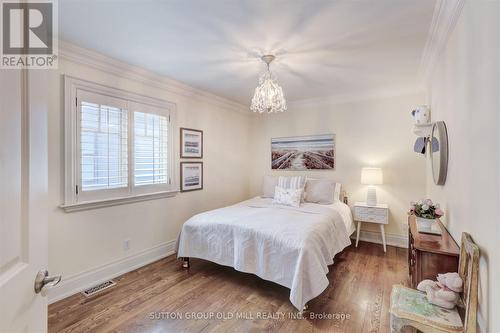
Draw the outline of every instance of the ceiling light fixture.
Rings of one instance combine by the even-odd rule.
[[[254,95],[252,99],[250,108],[253,112],[264,113],[282,112],[287,110],[286,100],[285,100],[281,86],[277,82],[276,78],[270,71],[269,67],[271,62],[275,59],[275,55],[265,55],[260,58],[267,66],[267,72],[261,75],[259,81],[259,85],[256,87]]]

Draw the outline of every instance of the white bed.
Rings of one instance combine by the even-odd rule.
[[[239,271],[255,274],[263,279],[275,282],[290,289],[290,301],[297,309],[302,310],[305,304],[325,290],[329,283],[326,275],[335,255],[351,244],[349,236],[355,231],[350,208],[340,201],[330,205],[306,203],[297,208],[271,204],[273,199],[265,199],[258,197],[234,205],[202,213],[191,218],[184,224],[177,244],[179,257],[195,257],[232,267]]]

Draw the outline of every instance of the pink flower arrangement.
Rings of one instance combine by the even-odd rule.
[[[433,219],[441,217],[445,214],[441,209],[439,204],[434,204],[431,199],[423,199],[425,200],[420,200],[416,202],[411,202],[410,207],[409,214],[417,216],[422,218]]]

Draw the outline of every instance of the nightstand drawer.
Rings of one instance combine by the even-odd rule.
[[[387,219],[386,216],[363,214],[358,214],[360,215],[355,215],[355,220],[365,222],[382,223],[386,224],[387,223]]]
[[[388,209],[384,208],[374,207],[358,206],[354,206],[354,219],[358,221],[384,224],[388,224]]]
[[[371,207],[355,207],[355,212],[362,215],[369,215],[386,216],[387,214],[387,210],[383,208]]]

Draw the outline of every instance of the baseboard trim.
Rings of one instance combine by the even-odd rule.
[[[63,279],[58,286],[52,289],[48,293],[48,303],[51,304],[65,298],[80,292],[94,285],[98,284],[126,273],[175,253],[175,240],[171,240],[127,257],[116,260],[96,268],[88,270],[78,274],[73,275]]]
[[[408,237],[403,235],[389,234],[386,233],[385,238],[386,236],[386,245],[394,246],[402,248],[408,248]],[[382,240],[380,232],[364,230],[360,230],[360,240],[372,243],[382,244]],[[355,243],[356,236],[356,232],[352,236]]]

